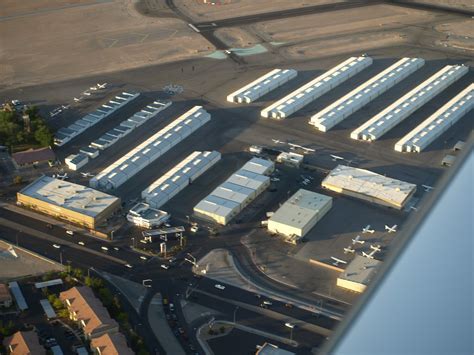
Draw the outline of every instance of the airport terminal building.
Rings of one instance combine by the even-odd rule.
[[[46,176],[42,176],[17,193],[17,204],[72,223],[80,225],[85,228],[94,229],[102,224],[121,207],[121,203],[120,198],[80,185]]]

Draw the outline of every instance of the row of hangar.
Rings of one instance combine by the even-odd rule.
[[[470,71],[466,65],[447,65],[441,69],[353,131],[349,137],[356,140],[373,141],[377,140]],[[420,58],[403,58],[357,87],[353,90],[311,117],[308,123],[322,132],[326,132],[422,67],[426,62]],[[373,61],[368,55],[350,58],[307,83],[261,111],[261,116],[266,118],[285,119],[291,115],[371,65]],[[402,152],[420,152],[471,110],[474,105],[474,84],[470,84],[453,98],[395,144],[394,150]],[[227,96],[227,101],[237,103],[250,103],[294,78],[298,73],[292,69],[275,69]]]
[[[156,100],[132,115],[110,130],[97,139],[93,141],[86,147],[81,148],[78,154],[72,154],[65,158],[65,162],[69,169],[76,171],[86,165],[89,161],[89,159],[93,159],[99,156],[100,151],[103,151],[116,143],[116,142],[130,133],[135,129],[156,116],[160,112],[170,106],[173,102],[169,101]]]

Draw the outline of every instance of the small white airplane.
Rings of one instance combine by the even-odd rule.
[[[385,230],[389,232],[387,233],[395,233],[397,230],[397,226],[396,224],[391,227],[387,225],[385,225]]]
[[[359,244],[363,245],[365,242],[363,239],[362,241],[360,235],[356,235],[358,236],[354,239],[352,239],[352,245]]]
[[[373,251],[369,253],[363,252],[362,251],[362,256],[366,257],[370,259],[374,259],[374,256],[373,256],[375,253],[375,251]]]
[[[99,89],[95,86],[91,87],[88,89],[95,91]]]
[[[81,98],[78,98],[74,97],[74,101],[76,102],[80,102],[81,100]]]
[[[103,89],[107,87],[108,83],[105,83],[101,84],[97,83],[97,85],[96,85],[98,89]]]
[[[86,91],[85,92],[84,90],[83,95],[89,96],[92,94],[90,92]]]
[[[56,178],[63,180],[69,179],[68,178],[68,174],[66,173],[62,175],[58,173],[56,176]]]
[[[353,249],[350,245],[349,247],[342,249],[344,250],[344,254],[353,253],[355,253],[355,249]]]
[[[379,245],[370,245],[370,248],[375,252],[380,252],[381,250],[381,246]]]
[[[289,146],[295,148],[303,148],[302,146],[294,143],[288,143]]]
[[[372,234],[376,231],[374,229],[370,229],[371,225],[370,224],[368,225],[362,229],[363,234],[364,233],[368,233]]]
[[[62,105],[61,108],[62,110],[66,110],[70,108],[70,105]]]
[[[428,192],[434,189],[434,187],[427,185],[422,185],[423,189],[424,187],[425,192]]]
[[[343,260],[331,256],[331,259],[335,262],[331,263],[335,266],[338,266],[340,264],[347,264],[347,262]]]
[[[93,177],[94,175],[89,172],[81,172],[80,174],[84,177]]]
[[[305,151],[306,152],[310,152],[314,153],[316,150],[314,149],[301,146],[301,149]]]
[[[273,142],[277,144],[284,144],[286,143],[282,141],[277,139],[272,139]]]
[[[333,161],[344,160],[344,158],[336,155],[332,155],[332,154],[330,155]]]

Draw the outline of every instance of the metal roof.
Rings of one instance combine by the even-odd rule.
[[[58,285],[62,285],[63,283],[62,279],[54,279],[49,281],[39,282],[35,283],[35,288],[40,289],[46,287],[54,286]]]
[[[470,85],[453,98],[415,128],[396,143],[394,149],[401,152],[405,151],[410,152],[420,152],[471,110],[474,106],[474,83]]]
[[[18,283],[19,282],[14,281],[9,283],[9,287],[14,297],[18,307],[21,311],[28,309],[28,306],[22,292]]]
[[[227,182],[226,182],[221,185],[217,187],[214,191],[212,191],[210,195],[216,196],[224,199],[236,202],[240,204],[244,203],[246,201],[250,198],[255,194],[255,190]]]
[[[115,203],[119,200],[117,197],[80,185],[71,182],[53,178],[46,176],[42,176],[21,190],[19,193],[48,203],[57,206],[90,216],[95,217],[111,205]]]
[[[293,69],[274,69],[227,96],[227,101],[232,102],[243,102],[250,103],[269,92],[273,90],[297,76],[297,71]]]
[[[318,113],[312,116],[309,123],[314,126],[319,130],[325,132],[335,126],[349,116],[373,100],[423,66],[425,61],[419,58],[403,58],[373,77]]]
[[[352,57],[343,62],[294,91],[261,111],[261,117],[282,119],[287,117],[305,106],[322,95],[372,64],[372,60],[370,57],[362,56],[360,57]]]
[[[261,186],[269,181],[269,177],[251,172],[246,170],[241,169],[232,175],[227,181],[238,185],[253,189],[254,190],[259,190]]]
[[[256,173],[258,174],[265,175],[270,172],[273,171],[274,167],[274,163],[272,161],[256,157],[254,157],[244,165],[241,169]]]
[[[330,172],[322,182],[323,187],[331,189],[331,187],[338,189],[372,197],[390,204],[401,207],[416,189],[416,185],[399,180],[383,176],[368,170],[343,165],[339,165]]]
[[[463,65],[448,65],[443,68],[419,85],[363,124],[351,133],[351,138],[371,141],[376,140],[401,122],[426,103],[468,72],[469,68]]]
[[[353,260],[349,263],[345,269],[338,277],[340,279],[346,280],[365,285],[368,285],[375,275],[378,267],[383,263],[377,260],[364,257],[360,255],[356,254]]]
[[[56,318],[56,316],[57,316],[48,299],[43,299],[39,301],[48,319]]]
[[[136,173],[159,157],[172,147],[177,144],[188,135],[210,120],[210,115],[200,106],[195,106],[179,117],[162,129],[134,148],[124,156],[105,168],[102,172],[115,172],[119,171],[122,165],[132,163],[137,166]],[[194,120],[199,124],[191,126],[182,126],[182,122],[189,119]],[[96,180],[100,180],[106,177],[100,176],[98,179],[96,175]],[[175,131],[178,127],[183,127],[177,132]],[[142,156],[139,158],[134,158],[138,155]],[[121,184],[126,181],[120,181]],[[184,131],[189,132],[184,134]]]
[[[60,137],[55,137],[55,145],[61,146],[76,136],[80,134],[106,117],[117,110],[136,98],[141,94],[137,93],[129,93],[123,92],[122,94],[125,98],[119,98],[118,96],[114,99],[109,101],[107,105],[103,105],[96,110],[90,113],[73,123],[68,127],[69,131],[63,128],[59,130],[61,134],[65,134],[68,138]],[[118,97],[120,102],[115,101]]]
[[[204,199],[199,202],[193,209],[198,212],[203,212],[208,214],[212,214],[218,216],[225,217],[225,218],[234,213],[240,209],[240,204],[233,201],[227,200],[213,195],[209,195]]]
[[[303,228],[316,216],[332,201],[332,197],[310,191],[303,189],[299,189],[296,193],[289,198],[268,220],[270,221],[301,229]]]

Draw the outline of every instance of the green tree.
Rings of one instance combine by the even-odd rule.
[[[53,307],[57,310],[61,310],[60,309],[64,308],[64,306],[62,302],[59,298],[56,298],[53,303],[53,305],[52,303]]]
[[[22,184],[23,180],[22,176],[17,175],[17,176],[14,177],[13,182],[15,185],[19,185]]]
[[[84,273],[82,269],[78,268],[74,268],[72,274],[73,272],[74,277],[79,278],[77,279],[81,279],[82,278]]]
[[[98,290],[99,296],[99,297],[104,305],[108,308],[112,305],[113,300],[113,296],[111,292],[108,288],[103,287]]]
[[[65,308],[58,310],[57,315],[61,318],[69,318],[69,311]]]
[[[34,137],[37,143],[44,147],[51,146],[53,143],[53,139],[54,137],[51,131],[46,125],[42,124],[37,127],[34,133]]]

